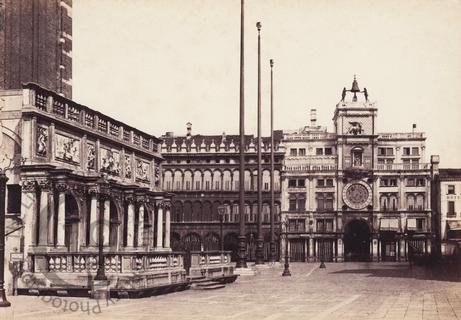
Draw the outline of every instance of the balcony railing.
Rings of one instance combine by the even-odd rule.
[[[154,137],[124,124],[89,108],[62,97],[55,93],[42,88],[34,84],[30,83],[23,86],[30,91],[31,98],[30,100],[32,105],[41,111],[47,112],[56,117],[71,121],[82,126],[95,130],[102,134],[106,135],[115,140],[119,140],[125,143],[131,143],[137,147],[148,150],[152,152],[158,152],[159,148],[157,145],[160,141]],[[130,141],[130,132],[133,132],[133,141]],[[123,135],[119,134],[123,127]]]
[[[177,253],[168,253],[144,252],[142,253],[105,253],[104,256],[105,271],[109,273],[140,272],[147,272],[167,269],[170,268],[183,268],[183,259],[181,254]],[[97,271],[98,267],[98,254],[92,253],[34,253],[29,255],[32,261],[32,272],[54,272],[77,273],[92,273]]]

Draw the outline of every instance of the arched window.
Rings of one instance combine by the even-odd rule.
[[[262,211],[263,213],[263,222],[270,222],[270,205],[267,203],[263,203]]]
[[[270,183],[270,171],[268,170],[264,170],[262,176],[262,190],[266,191],[270,191],[271,184]]]
[[[212,206],[211,202],[207,201],[206,200],[203,204],[203,210],[202,221],[212,221],[212,216],[211,212],[212,210]]]
[[[398,205],[397,198],[396,196],[391,196],[390,200],[390,204],[389,204],[391,209],[394,211],[398,209]]]
[[[163,189],[166,190],[172,190],[173,186],[173,175],[171,171],[165,171],[163,181]]]
[[[352,164],[353,167],[362,167],[363,165],[363,149],[361,148],[356,147],[351,150],[351,154]]]
[[[255,201],[255,203],[253,203],[252,207],[252,211],[250,217],[250,222],[256,222],[258,218],[257,216],[258,214],[258,205]]]
[[[184,189],[187,190],[187,191],[192,190],[192,172],[190,171],[185,171],[184,176]]]
[[[214,187],[213,185],[213,190],[221,190],[221,172],[217,170],[213,172],[213,181]]]
[[[212,177],[211,172],[207,170],[207,171],[204,172],[203,179],[203,184],[202,189],[207,190],[211,190]]]
[[[416,201],[416,209],[419,210],[424,210],[424,195],[420,195],[422,194],[418,195],[417,194]]]
[[[182,221],[183,207],[181,202],[179,201],[175,201],[173,205],[173,222],[180,222]]]
[[[252,173],[252,190],[256,191],[258,187],[258,174],[257,170],[254,170]]]
[[[235,170],[234,172],[233,170],[233,177],[232,182],[233,180],[232,189],[234,191],[238,191],[239,189],[239,171]]]
[[[280,207],[280,203],[276,202],[275,205],[275,209],[274,218],[275,222],[277,222],[281,221],[280,212],[281,212]]]
[[[386,195],[382,195],[380,199],[381,201],[380,200],[381,210],[383,211],[387,211],[389,207],[389,203],[388,202],[389,200],[387,196]]]
[[[194,172],[193,181],[194,184],[193,189],[196,190],[201,190],[202,186],[202,176],[201,172],[197,170],[197,171]]]
[[[225,170],[223,173],[223,187],[222,189],[226,191],[230,191],[232,187],[232,185],[231,172],[229,170]]]
[[[239,222],[239,203],[234,203],[232,207],[233,221],[235,222]]]
[[[232,222],[231,208],[229,204],[230,203],[225,203],[224,205],[225,211],[224,218],[224,222]]]
[[[176,170],[174,174],[174,187],[173,185],[174,190],[182,190],[182,172],[180,170]]]
[[[251,175],[250,171],[246,170],[245,171],[244,175],[245,183],[245,189],[246,191],[250,191],[251,189]]]
[[[184,204],[184,210],[183,208],[184,217],[184,221],[188,222],[192,221],[192,213],[193,211],[192,207],[192,203],[190,201],[186,201]]]
[[[191,221],[195,221],[196,222],[201,221],[202,211],[202,205],[200,201],[195,201],[193,204],[192,212]]]
[[[274,170],[274,189],[276,192],[280,191],[280,172],[278,170]]]
[[[247,203],[245,203],[245,220],[247,223],[250,219],[251,213],[251,208],[249,204]]]
[[[415,208],[415,197],[412,195],[408,195],[407,198],[407,208],[409,211],[413,211]]]

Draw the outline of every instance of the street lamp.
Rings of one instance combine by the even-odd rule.
[[[285,220],[281,222],[281,226],[284,230],[285,242],[285,258],[284,269],[282,275],[283,276],[291,276],[291,273],[289,269],[288,252],[288,219],[286,218]]]
[[[224,251],[223,236],[223,222],[224,216],[226,212],[226,206],[222,205],[218,206],[218,213],[220,221],[220,249],[222,253]]]
[[[7,301],[6,294],[4,287],[4,272],[5,238],[5,206],[6,188],[6,184],[8,179],[5,173],[8,170],[12,169],[12,161],[5,152],[2,156],[0,167],[0,225],[0,307],[11,307],[11,302]]]

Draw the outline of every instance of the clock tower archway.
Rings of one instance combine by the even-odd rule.
[[[363,220],[354,219],[348,223],[345,227],[344,231],[344,245],[345,261],[370,261],[370,240],[371,236],[369,227],[367,223]]]

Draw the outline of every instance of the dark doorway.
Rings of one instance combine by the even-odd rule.
[[[227,251],[232,251],[231,256],[231,260],[235,263],[238,259],[238,248],[239,250],[238,241],[238,235],[235,233],[229,233],[225,235],[224,240],[224,250]]]
[[[366,222],[359,220],[353,220],[347,224],[345,230],[344,239],[345,261],[369,261],[370,255],[370,233],[369,228]]]
[[[306,250],[305,241],[304,239],[290,239],[290,255],[291,261],[296,262],[305,262],[305,254]]]

